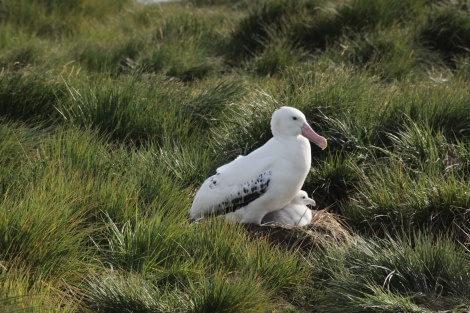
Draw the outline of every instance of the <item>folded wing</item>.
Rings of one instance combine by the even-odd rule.
[[[240,156],[233,161],[218,168],[216,174],[208,178],[202,185],[195,197],[189,215],[194,220],[199,219],[211,214],[220,215],[235,211],[239,208],[247,205],[260,197],[266,193],[270,187],[273,174],[272,161],[272,157],[269,156],[253,158],[251,154],[245,157]]]

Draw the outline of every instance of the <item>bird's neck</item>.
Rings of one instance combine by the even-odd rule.
[[[308,140],[301,135],[296,136],[279,136],[275,138],[281,145],[282,149],[281,154],[286,156],[295,155],[291,157],[299,162],[304,162],[310,166],[311,162],[311,157],[310,144]]]

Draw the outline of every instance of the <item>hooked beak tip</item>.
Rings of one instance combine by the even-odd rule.
[[[303,131],[300,133],[310,141],[314,143],[318,146],[323,150],[327,147],[327,140],[323,137],[317,134],[308,124],[309,123],[305,123],[302,127],[301,130]]]

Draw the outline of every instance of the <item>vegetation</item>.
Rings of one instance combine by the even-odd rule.
[[[188,0],[147,6],[130,0],[110,1],[74,0],[7,0],[0,2],[0,311],[9,312],[466,312],[470,311],[470,36],[470,5],[469,1],[426,0],[295,0]],[[284,104],[302,109],[313,128],[329,140],[329,147],[324,152],[312,145],[313,166],[303,188],[316,200],[318,208],[339,214],[354,234],[349,242],[341,243],[319,238],[318,246],[300,250],[272,244],[265,238],[252,237],[241,225],[232,225],[216,219],[190,225],[185,218],[197,187],[220,165],[263,144],[270,136],[269,121],[273,110]]]

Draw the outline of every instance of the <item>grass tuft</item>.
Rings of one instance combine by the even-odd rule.
[[[216,274],[213,279],[209,279],[204,282],[202,294],[194,299],[194,308],[190,311],[195,312],[269,312],[272,307],[269,303],[269,293],[264,290],[259,282],[253,280],[246,277],[231,277],[220,274]]]
[[[108,271],[92,278],[88,283],[87,290],[88,290],[85,301],[87,307],[91,310],[105,312],[175,312],[190,308],[190,303],[187,298],[187,296],[178,290],[167,290],[159,288],[146,279],[139,275],[126,272]]]
[[[31,68],[25,68],[24,70],[18,71],[11,71],[7,70],[0,73],[0,96],[2,99],[0,106],[0,114],[7,116],[12,119],[16,119],[21,121],[30,120],[39,120],[48,121],[55,116],[54,105],[57,98],[57,91],[60,87],[60,83],[45,70],[36,71]]]
[[[459,10],[452,8],[443,7],[435,10],[434,13],[429,15],[427,20],[420,32],[420,40],[426,45],[442,54],[445,60],[452,65],[454,65],[454,58],[462,54],[468,54],[468,48],[470,45],[470,19],[468,16],[469,11],[468,8]]]
[[[389,238],[382,241],[364,241],[360,240],[351,245],[335,247],[331,245],[320,253],[311,255],[312,265],[315,269],[315,280],[322,292],[312,299],[317,309],[339,312],[347,308],[351,312],[375,311],[388,312],[399,309],[412,312],[426,312],[464,307],[470,305],[464,299],[468,296],[465,285],[468,284],[468,265],[466,261],[465,252],[448,238],[437,238],[430,240],[424,236],[418,234],[411,237],[405,237],[397,240]]]

